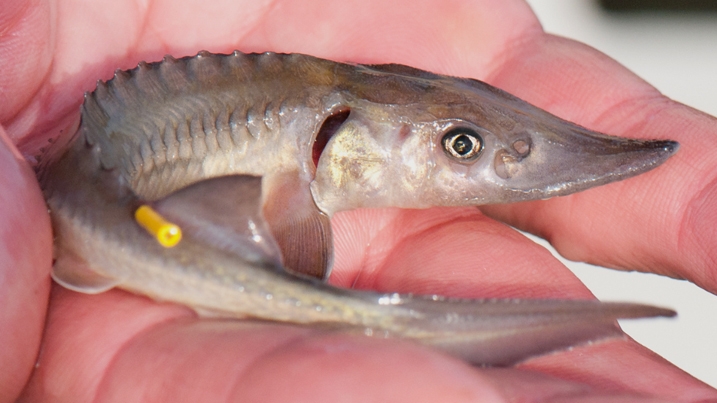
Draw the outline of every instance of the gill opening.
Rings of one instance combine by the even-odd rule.
[[[337,132],[339,128],[349,117],[351,110],[348,108],[341,108],[332,112],[323,122],[314,140],[312,147],[312,158],[315,169],[318,165],[319,160],[325,148],[333,135]]]

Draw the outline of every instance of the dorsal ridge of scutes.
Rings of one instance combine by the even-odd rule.
[[[254,66],[254,61],[264,55],[254,54],[248,55],[238,52],[226,55],[210,53],[203,51],[194,56],[177,59],[169,55],[157,62],[140,62],[133,70],[116,70],[112,79],[105,81],[98,81],[96,89],[85,98],[85,108],[89,113],[96,113],[100,108],[105,116],[114,116],[128,109],[141,108],[154,100],[166,98],[181,93],[186,93],[199,88],[215,85],[230,78],[235,80]]]

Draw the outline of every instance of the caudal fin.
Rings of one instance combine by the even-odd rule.
[[[604,303],[597,301],[557,300],[469,300],[418,298],[401,298],[394,307],[408,309],[412,314],[399,320],[405,327],[398,331],[404,336],[435,347],[477,364],[495,366],[511,365],[531,357],[611,337],[620,337],[624,335],[616,323],[617,319],[653,317],[671,317],[677,314],[672,310],[644,305],[628,303]]]

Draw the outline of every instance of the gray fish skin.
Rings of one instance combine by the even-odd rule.
[[[93,294],[117,287],[154,298],[188,305],[204,316],[249,317],[341,329],[377,337],[401,337],[416,340],[482,365],[509,365],[532,356],[594,340],[622,335],[614,319],[674,315],[671,310],[635,304],[540,300],[464,300],[339,289],[323,283],[331,267],[331,236],[328,218],[337,211],[363,207],[419,208],[525,201],[563,195],[639,174],[662,164],[679,145],[669,140],[641,141],[606,136],[569,123],[480,81],[442,76],[399,65],[364,66],[338,63],[298,54],[216,55],[203,52],[194,57],[141,64],[132,71],[117,71],[114,78],[86,95],[78,131],[57,140],[39,162],[38,177],[51,212],[55,237],[54,279],[69,289]],[[135,208],[146,202],[182,227],[186,236],[175,248],[164,248],[132,219]]]

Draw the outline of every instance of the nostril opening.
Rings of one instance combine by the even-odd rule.
[[[513,149],[522,157],[524,157],[528,155],[530,151],[530,145],[527,141],[523,140],[518,140],[513,143]]]
[[[350,109],[338,109],[326,118],[322,124],[314,140],[312,147],[312,159],[315,167],[317,167],[320,158],[323,151],[333,135],[337,132],[339,128],[348,118],[350,114]]]
[[[494,161],[494,168],[496,173],[500,178],[505,179],[509,179],[514,176],[517,170],[516,162],[516,158],[512,156],[505,150],[500,150],[496,155]]]

